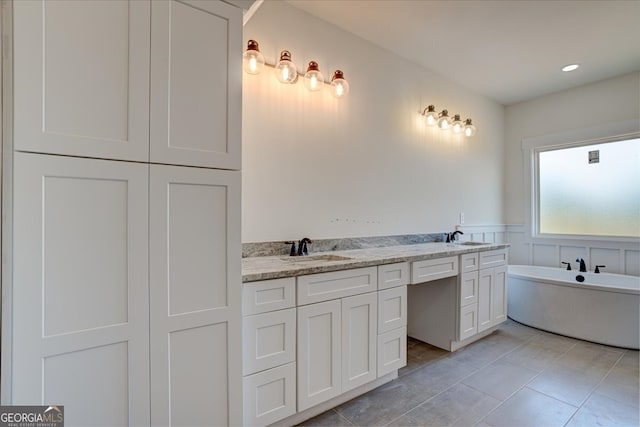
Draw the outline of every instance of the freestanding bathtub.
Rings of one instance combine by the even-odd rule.
[[[582,273],[575,270],[569,271],[558,268],[518,265],[509,265],[508,270],[508,315],[514,320],[533,327],[567,336],[603,344],[638,350],[640,338],[640,277],[606,273],[596,274],[592,272]],[[582,275],[585,280],[581,283],[576,280],[577,275]]]

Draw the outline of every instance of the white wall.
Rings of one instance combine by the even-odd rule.
[[[530,238],[531,225],[527,223],[526,198],[530,195],[525,186],[525,167],[522,146],[522,140],[548,135],[586,132],[590,129],[609,127],[616,123],[631,120],[640,120],[640,71],[626,75],[552,94],[506,107],[505,132],[505,216],[507,224],[513,224],[507,229],[508,239],[512,244],[510,262],[540,265],[559,266],[561,261],[573,261],[577,256],[584,257],[592,270],[596,263],[608,265],[606,271],[636,275],[640,275],[640,244],[635,240],[623,242],[619,240],[535,239]],[[575,191],[590,191],[587,187]]]
[[[453,83],[434,73],[310,15],[284,2],[271,1],[263,4],[245,27],[244,40],[257,39],[267,60],[273,63],[281,50],[289,49],[297,66],[302,69],[311,60],[317,60],[327,80],[336,68],[343,70],[352,87],[348,98],[336,100],[327,92],[310,94],[301,83],[284,86],[276,81],[270,68],[257,76],[245,75],[243,91],[243,242],[251,242],[302,238],[327,238],[439,232],[452,229],[459,221],[459,211],[465,211],[465,224],[503,224],[504,107]],[[418,111],[430,104],[473,119],[478,129],[477,135],[469,141],[420,126]]]

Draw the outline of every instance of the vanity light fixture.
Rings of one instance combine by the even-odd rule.
[[[262,70],[265,64],[265,60],[259,49],[258,41],[253,40],[248,41],[247,49],[243,55],[243,65],[244,71],[250,74],[259,74]]]
[[[427,126],[432,126],[436,124],[438,118],[438,114],[435,109],[434,105],[427,106],[422,113],[422,114],[425,118]]]
[[[307,70],[304,76],[304,83],[308,90],[313,91],[317,91],[321,89],[324,82],[324,78],[322,74],[319,70],[318,62],[313,61],[309,62]]]
[[[333,75],[330,85],[331,85],[333,95],[337,98],[341,98],[345,96],[349,93],[349,88],[350,90],[349,84],[344,78],[344,73],[340,70],[336,70]]]
[[[339,70],[335,71],[330,82],[325,81],[323,76],[316,61],[310,61],[305,74],[299,73],[296,66],[292,61],[291,51],[283,50],[280,55],[279,60],[275,65],[266,61],[264,57],[260,52],[258,42],[252,39],[248,41],[247,48],[243,56],[243,68],[246,73],[251,74],[259,74],[264,66],[267,66],[275,69],[275,75],[278,81],[285,84],[291,84],[296,83],[299,75],[304,77],[304,84],[307,89],[311,91],[321,91],[323,83],[331,86],[331,92],[335,97],[340,98],[346,96],[349,92],[349,84],[344,77],[343,71]]]
[[[298,76],[297,69],[295,65],[291,60],[291,54],[288,50],[283,50],[280,55],[280,59],[275,67],[276,71],[276,77],[280,83],[291,84],[296,82]]]
[[[437,123],[438,127],[443,130],[448,130],[451,125],[451,120],[448,115],[448,112],[445,108],[439,115],[439,117]]]
[[[464,134],[466,137],[470,137],[474,136],[476,132],[476,128],[472,123],[472,119],[468,118],[465,121],[464,130]]]
[[[451,127],[452,131],[456,134],[461,133],[463,130],[463,123],[460,118],[460,114],[455,114],[454,117]]]
[[[472,120],[468,118],[464,121],[461,120],[461,114],[455,114],[452,120],[449,116],[448,110],[444,109],[438,114],[434,105],[429,105],[420,113],[424,118],[425,122],[429,126],[437,125],[439,129],[444,131],[451,129],[454,134],[463,134],[467,137],[471,137],[475,135],[476,131],[476,127],[472,124]]]

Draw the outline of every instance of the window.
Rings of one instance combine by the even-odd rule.
[[[610,237],[640,237],[640,138],[635,137],[594,143],[585,143],[565,144],[561,146],[541,147],[534,149],[534,175],[537,200],[534,200],[537,235],[570,235]]]

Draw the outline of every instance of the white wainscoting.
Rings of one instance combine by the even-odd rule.
[[[579,256],[585,260],[588,270],[593,271],[596,265],[605,265],[604,272],[640,276],[640,241],[630,242],[623,242],[611,240],[595,240],[546,238],[537,238],[533,239],[528,235],[528,231],[524,225],[502,225],[485,225],[461,226],[457,228],[465,233],[460,237],[460,241],[482,241],[496,243],[510,243],[509,264],[516,264],[561,267],[561,262],[571,262],[573,268],[578,270],[578,265],[575,261]]]

